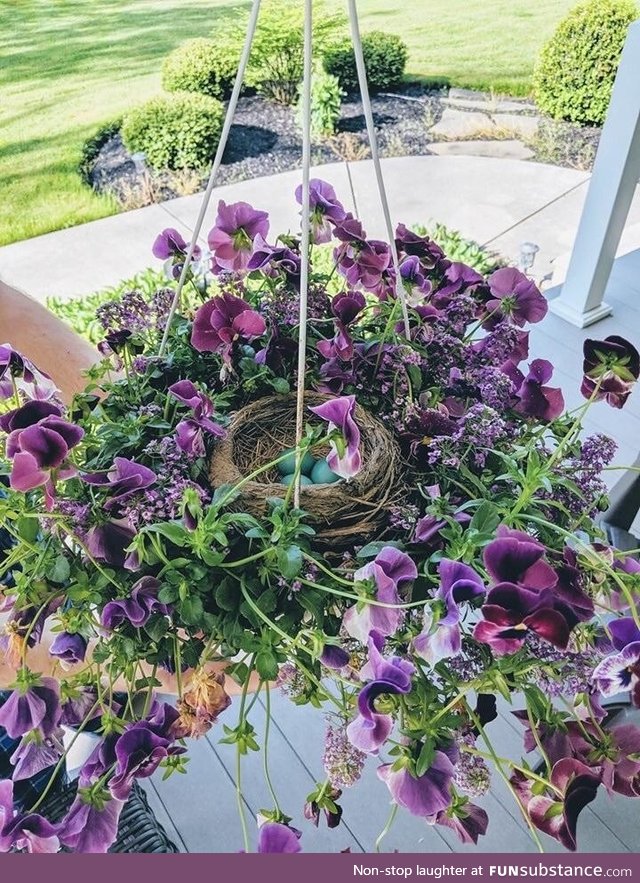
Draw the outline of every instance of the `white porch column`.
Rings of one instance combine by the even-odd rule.
[[[630,26],[616,79],[611,101],[601,138],[583,211],[565,280],[558,298],[550,301],[550,311],[574,325],[583,328],[611,314],[612,310],[603,300],[611,269],[640,174],[640,19]]]

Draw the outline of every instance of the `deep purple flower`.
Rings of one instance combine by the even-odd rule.
[[[597,773],[576,759],[566,758],[554,764],[550,779],[552,785],[560,791],[561,798],[555,790],[550,797],[543,795],[535,795],[531,797],[526,808],[533,824],[543,832],[556,839],[571,851],[576,851],[576,831],[579,814],[588,804],[594,800],[601,780]]]
[[[319,658],[321,662],[325,667],[336,670],[342,669],[349,663],[350,655],[346,650],[334,644],[325,644]]]
[[[486,593],[482,580],[472,568],[461,562],[444,558],[439,565],[440,584],[435,595],[435,599],[440,609],[438,615],[434,615],[433,605],[427,605],[425,609],[423,630],[412,642],[413,652],[433,665],[445,658],[457,655],[461,651],[460,611],[459,604],[472,600]]]
[[[395,803],[407,809],[411,814],[427,819],[448,808],[451,802],[451,784],[455,770],[451,758],[443,750],[436,750],[431,766],[424,774],[418,777],[414,776],[406,766],[394,771],[392,763],[378,767],[377,774],[386,784]]]
[[[286,825],[274,822],[267,822],[260,827],[257,853],[299,853],[301,849],[299,841],[299,834]]]
[[[390,605],[400,604],[399,588],[405,587],[417,578],[418,572],[415,564],[407,554],[391,546],[387,546],[381,550],[373,561],[365,565],[354,573],[354,583],[372,580],[375,586],[375,600]],[[375,630],[386,636],[393,634],[397,629],[403,617],[403,611],[393,606],[379,606],[370,604],[364,599],[344,613],[343,624],[347,633],[364,644],[368,642],[370,631]]]
[[[106,853],[116,839],[120,814],[124,805],[123,801],[113,798],[105,788],[98,794],[91,794],[88,789],[80,788],[74,801],[59,827],[59,837],[63,844],[77,853]]]
[[[117,629],[123,622],[128,622],[137,628],[145,625],[153,613],[168,615],[170,608],[158,601],[159,581],[154,577],[144,576],[133,586],[129,597],[108,602],[102,610],[101,619],[101,626],[110,631]]]
[[[9,736],[14,739],[21,737],[30,731],[39,728],[45,737],[49,737],[58,726],[61,715],[59,700],[58,683],[53,678],[41,677],[38,682],[27,687],[18,687],[13,689],[9,697],[0,708],[0,726],[5,728]]]
[[[479,836],[485,835],[488,825],[489,819],[485,810],[470,802],[459,802],[458,804],[436,814],[432,819],[428,819],[429,823],[443,826],[453,830],[464,845],[477,845]]]
[[[213,257],[212,268],[215,273],[221,270],[240,272],[246,269],[253,250],[254,241],[258,235],[265,237],[269,229],[268,213],[256,210],[247,203],[242,201],[228,205],[220,199],[214,227],[208,233],[208,243]]]
[[[365,298],[360,292],[352,291],[347,291],[336,294],[331,305],[332,311],[336,319],[336,333],[333,340],[320,340],[317,344],[318,351],[327,359],[333,359],[337,358],[344,362],[350,361],[353,357],[354,351],[353,341],[348,331],[348,326],[355,320],[366,304]]]
[[[565,404],[561,389],[544,385],[551,379],[553,372],[553,366],[547,360],[537,359],[530,363],[529,372],[526,376],[511,362],[501,368],[510,378],[514,386],[514,394],[518,400],[513,409],[526,417],[531,417],[546,421],[553,421],[563,413]]]
[[[180,233],[175,228],[166,228],[157,236],[153,244],[152,251],[154,256],[159,259],[164,260],[176,258],[182,258],[186,256],[189,246]],[[194,248],[192,258],[197,261],[201,256],[201,249],[197,244]]]
[[[545,316],[548,310],[548,303],[532,280],[515,268],[508,267],[496,270],[488,278],[488,282],[490,293],[485,305],[486,313],[485,326],[491,329],[500,321],[505,318],[519,327],[523,327],[527,323],[536,323],[541,321]]]
[[[359,448],[360,442],[360,432],[354,418],[355,406],[355,395],[329,400],[318,406],[309,408],[309,410],[328,423],[328,433],[331,445],[331,451],[327,457],[327,462],[332,471],[343,478],[348,480],[359,473],[362,462]]]
[[[547,562],[542,560],[546,551],[544,545],[524,532],[513,530],[501,524],[496,533],[496,539],[487,545],[483,555],[485,567],[495,583],[515,583],[529,589],[539,590],[554,587],[559,580],[555,571]]]
[[[248,271],[261,271],[267,275],[274,278],[282,274],[287,282],[297,289],[300,285],[301,260],[299,255],[286,245],[278,246],[270,246],[262,236],[257,236],[254,245],[254,250],[247,267]]]
[[[488,593],[486,602],[482,608],[483,620],[477,623],[474,630],[474,638],[480,642],[488,644],[497,655],[512,654],[522,647],[528,632],[532,632],[560,649],[566,649],[570,635],[570,626],[563,612],[557,609],[553,593],[548,588],[541,591],[527,589],[505,581],[493,587]]]
[[[11,757],[10,761],[13,767],[12,779],[14,782],[29,779],[37,775],[44,770],[54,767],[61,757],[63,745],[62,741],[63,733],[62,729],[56,728],[49,737],[45,738],[38,729],[33,730],[24,735]]]
[[[250,341],[262,335],[267,328],[263,317],[244,300],[228,293],[213,298],[198,309],[194,318],[191,339],[192,346],[199,352],[220,352],[225,360],[229,359],[234,342],[239,341]]]
[[[333,225],[344,220],[347,212],[337,198],[334,188],[328,183],[319,179],[311,179],[309,183],[309,199],[312,242],[316,244],[326,243],[331,240]],[[302,205],[302,185],[296,187],[295,196],[298,203]]]
[[[8,852],[13,849],[22,850],[35,854],[44,853],[57,853],[59,848],[58,829],[39,814],[33,813],[14,813],[13,804],[13,781],[3,779],[0,783],[0,852]]]
[[[53,656],[57,657],[64,663],[68,665],[76,664],[84,661],[87,647],[87,640],[81,635],[77,633],[60,632],[54,639],[49,649],[49,653]]]
[[[94,559],[119,567],[126,566],[127,558],[127,550],[135,536],[135,531],[127,519],[112,519],[94,526],[88,532],[86,542],[87,551]]]
[[[85,473],[80,476],[86,483],[103,488],[108,492],[109,498],[104,504],[105,510],[110,511],[121,505],[134,494],[151,486],[157,479],[155,472],[133,460],[121,457],[115,457],[113,465],[106,473]]]
[[[584,358],[583,369],[584,375],[580,392],[589,399],[598,388],[596,400],[606,399],[607,403],[616,408],[622,408],[640,374],[640,354],[632,344],[620,336],[612,335],[602,341],[587,339],[584,343]]]
[[[205,394],[199,391],[190,380],[181,380],[169,387],[168,392],[182,403],[190,407],[193,413],[193,417],[182,421],[176,427],[177,446],[184,452],[200,457],[205,457],[206,451],[204,433],[210,434],[216,437],[223,437],[226,433],[222,426],[209,419],[214,412],[213,403]]]
[[[421,267],[426,270],[438,269],[439,273],[445,270],[451,264],[446,258],[443,251],[430,237],[421,235],[409,229],[401,222],[397,227],[395,233],[396,248],[399,254],[418,257]]]
[[[385,660],[380,651],[384,643],[384,636],[379,632],[371,631],[368,641],[368,660],[360,675],[369,681],[360,691],[358,698],[358,716],[347,726],[347,735],[352,745],[362,752],[369,754],[376,754],[389,735],[393,725],[392,715],[379,713],[376,709],[376,699],[383,694],[405,694],[410,693],[415,667],[406,660],[395,656]]]
[[[436,307],[446,306],[453,296],[476,288],[485,284],[484,277],[471,267],[461,262],[452,262],[446,269],[441,283],[432,299],[432,301]]]
[[[141,721],[130,725],[118,739],[115,746],[116,762],[114,774],[109,783],[109,790],[115,799],[127,800],[135,779],[150,777],[162,761],[172,753],[181,752],[185,749],[178,748],[172,749],[170,740],[158,734],[147,721]]]
[[[628,797],[640,797],[640,727],[633,723],[612,726],[603,731],[602,727],[597,727],[589,720],[579,722],[570,721],[566,724],[570,737],[572,752],[579,760],[590,766],[597,766],[601,771],[601,781],[609,794],[618,793]]]

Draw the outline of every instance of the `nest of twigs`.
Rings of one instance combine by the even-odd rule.
[[[316,531],[311,544],[322,547],[345,548],[372,537],[386,525],[389,507],[399,495],[400,477],[400,454],[394,438],[381,422],[357,404],[354,416],[361,434],[362,469],[353,479],[324,485],[302,486],[300,490],[300,505],[308,514],[310,523]],[[226,439],[216,445],[210,467],[210,477],[214,488],[223,484],[236,484],[261,467],[278,458],[284,450],[295,445],[295,423],[296,395],[291,394],[260,399],[239,410],[233,417]],[[269,498],[285,496],[287,489],[281,482],[276,467],[243,484],[233,507],[260,517],[267,511]],[[305,394],[305,407],[319,405],[331,397],[310,392]],[[326,445],[314,448],[312,453],[317,457],[325,456],[329,449]],[[304,419],[311,424],[322,422],[307,410]]]

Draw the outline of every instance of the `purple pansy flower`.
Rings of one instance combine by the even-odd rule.
[[[360,292],[352,291],[338,293],[334,298],[331,307],[336,320],[336,334],[332,340],[320,340],[317,344],[318,351],[327,359],[339,359],[345,363],[352,360],[354,353],[353,341],[348,331],[348,326],[355,320],[366,304],[365,298]]]
[[[10,757],[10,761],[13,767],[12,779],[14,782],[29,779],[43,771],[52,768],[58,762],[62,754],[63,745],[62,741],[63,733],[62,728],[56,728],[49,737],[44,737],[38,729],[33,730],[23,736],[18,746]]]
[[[312,242],[316,244],[328,243],[331,239],[333,225],[344,220],[347,212],[337,198],[334,188],[328,183],[319,179],[311,179],[309,183],[309,199]],[[295,196],[298,203],[302,205],[302,185],[296,187]]]
[[[570,737],[572,752],[577,758],[588,765],[596,764],[601,770],[601,780],[608,793],[618,793],[628,797],[640,797],[640,727],[631,723],[606,728],[603,735],[602,727],[597,727],[589,720],[579,722],[570,721],[566,724]]]
[[[127,563],[129,559],[127,550],[135,536],[135,531],[127,518],[121,519],[112,519],[93,526],[87,534],[86,545],[88,553],[97,560],[119,567],[125,566],[129,569],[137,569],[137,566],[129,568]]]
[[[485,305],[486,312],[485,327],[492,328],[500,321],[505,319],[522,328],[526,323],[536,323],[541,321],[545,316],[548,310],[548,303],[533,281],[516,268],[507,267],[496,270],[488,277],[489,295]]]
[[[61,710],[59,700],[58,682],[51,678],[41,677],[38,682],[27,687],[20,687],[13,689],[8,699],[0,708],[0,724],[11,738],[18,738],[37,728],[48,738],[57,728],[61,717]]]
[[[415,564],[407,554],[391,546],[387,546],[381,550],[373,561],[365,565],[354,573],[354,583],[372,580],[375,586],[375,600],[391,605],[400,604],[399,588],[404,587],[417,578],[418,572]],[[349,609],[343,615],[343,626],[349,635],[366,644],[372,629],[386,636],[393,634],[397,629],[404,615],[402,610],[391,606],[385,607],[369,604],[364,600]]]
[[[613,696],[624,691],[630,691],[635,705],[640,707],[640,630],[632,618],[622,618],[609,623],[608,628],[611,635],[613,647],[618,652],[605,657],[596,667],[593,673],[593,682],[597,690],[605,697]]]
[[[362,669],[361,676],[369,681],[360,691],[358,698],[358,716],[347,726],[347,735],[352,745],[364,753],[375,754],[386,740],[393,726],[393,719],[391,715],[377,712],[375,702],[378,697],[385,694],[407,694],[411,691],[412,677],[416,668],[408,661],[396,656],[386,660],[380,652],[384,643],[384,636],[379,632],[371,631],[368,641],[368,662]]]
[[[98,795],[90,793],[90,789],[80,788],[68,812],[61,822],[59,828],[60,842],[77,853],[105,853],[116,839],[120,814],[124,805],[123,801],[113,798],[105,788]]]
[[[464,845],[477,845],[479,836],[485,835],[488,825],[489,819],[485,810],[470,802],[461,803],[446,810],[442,810],[430,819],[426,819],[429,823],[443,826],[453,830]]]
[[[58,388],[49,376],[40,370],[27,358],[17,351],[9,343],[0,345],[0,399],[7,399],[14,395],[14,384],[28,399],[46,401],[52,399],[58,392]]]
[[[598,387],[597,400],[606,399],[607,403],[616,408],[622,408],[640,374],[640,354],[632,344],[620,336],[612,335],[601,341],[590,339],[585,340],[584,349],[583,378],[581,392],[586,398],[590,398]]]
[[[150,777],[155,771],[161,762],[171,754],[183,753],[185,749],[170,746],[172,740],[156,732],[157,728],[147,721],[141,721],[130,725],[118,739],[115,746],[116,763],[113,777],[109,780],[109,789],[114,798],[121,800],[127,800],[135,779]]]
[[[260,826],[257,853],[298,853],[302,850],[299,841],[300,834],[286,825],[274,822],[267,822]]]
[[[153,255],[160,260],[164,260],[178,258],[182,258],[186,256],[189,246],[180,233],[175,228],[166,228],[157,236],[153,244],[152,249]],[[197,244],[194,248],[192,258],[197,261],[201,256],[201,249]]]
[[[256,210],[249,204],[241,201],[228,205],[220,199],[214,227],[208,233],[208,243],[212,253],[212,272],[229,271],[239,272],[245,270],[253,251],[254,241],[258,235],[265,237],[269,229],[268,213]]]
[[[105,510],[110,511],[120,506],[135,493],[151,486],[157,479],[156,473],[147,467],[127,458],[115,457],[112,467],[105,473],[85,473],[80,476],[86,483],[103,488],[108,492],[110,499],[104,503]]]
[[[0,852],[8,852],[13,849],[36,854],[49,853],[57,853],[59,848],[58,828],[37,813],[14,813],[13,804],[13,781],[4,779],[0,783]]]
[[[484,277],[471,267],[461,262],[452,262],[445,270],[442,281],[435,294],[433,300],[435,306],[446,306],[451,300],[452,296],[478,287],[485,284]]]
[[[526,807],[530,819],[537,828],[560,842],[569,850],[576,851],[576,832],[578,816],[585,806],[594,800],[601,780],[599,775],[580,761],[566,757],[555,764],[551,773],[550,782],[557,790],[549,797],[537,794],[531,797]]]
[[[258,236],[255,241],[253,253],[247,267],[248,271],[261,271],[267,275],[274,278],[282,274],[288,282],[296,288],[300,285],[301,260],[299,255],[286,245],[276,246],[270,246],[262,236]]]
[[[49,648],[50,655],[57,657],[64,663],[68,665],[76,664],[84,661],[87,647],[87,641],[82,635],[75,633],[62,632],[57,634]]]
[[[129,597],[108,602],[102,610],[101,619],[102,628],[112,631],[119,627],[123,622],[128,622],[137,628],[145,625],[153,613],[168,615],[171,609],[160,602],[157,597],[160,584],[156,578],[151,576],[143,577],[133,586]]]
[[[526,376],[512,363],[507,363],[502,369],[510,378],[514,386],[514,394],[517,399],[514,410],[526,417],[531,417],[546,421],[553,421],[562,414],[565,404],[561,389],[544,385],[551,379],[553,372],[553,366],[548,360],[536,359],[529,364],[529,372]]]
[[[360,440],[360,431],[354,419],[354,415],[356,404],[354,395],[329,400],[318,406],[309,408],[309,410],[328,423],[328,432],[332,450],[326,459],[329,466],[336,474],[348,480],[359,473],[362,461],[359,448]]]
[[[214,412],[213,404],[209,398],[197,389],[190,380],[181,380],[169,387],[168,392],[179,401],[192,409],[193,417],[182,421],[176,426],[176,434],[177,444],[180,450],[198,457],[204,457],[206,453],[204,438],[205,432],[216,437],[224,437],[226,433],[222,426],[210,419]]]
[[[474,638],[482,643],[488,644],[496,655],[503,655],[516,652],[523,646],[527,633],[532,632],[560,649],[566,649],[570,635],[570,626],[563,611],[556,609],[556,603],[552,592],[547,589],[541,591],[531,590],[505,581],[493,587],[488,593],[486,602],[482,608],[483,620],[477,623],[474,630]]]
[[[394,771],[393,764],[387,764],[378,768],[377,773],[387,786],[395,803],[407,809],[411,814],[427,819],[448,808],[451,803],[451,785],[455,770],[452,760],[444,750],[436,750],[430,767],[423,775],[415,777],[406,766]]]
[[[319,659],[324,666],[331,669],[339,670],[347,666],[350,660],[350,654],[342,648],[333,644],[325,644]]]
[[[199,352],[208,352],[221,353],[225,361],[229,359],[234,342],[239,341],[250,341],[262,335],[267,328],[263,317],[244,300],[228,293],[213,298],[198,309],[194,318],[191,339],[192,346]]]
[[[496,539],[486,546],[483,557],[486,569],[495,583],[508,582],[523,586],[528,589],[539,590],[554,587],[559,580],[555,571],[547,562],[542,560],[546,551],[545,546],[536,539],[523,532],[510,529],[501,524],[496,531]]]
[[[470,601],[484,594],[485,588],[482,580],[472,568],[461,562],[444,558],[439,565],[440,584],[434,598],[442,609],[439,617],[435,617],[431,605],[426,606],[423,631],[412,642],[413,651],[432,665],[444,659],[457,655],[461,650],[460,613],[459,605],[466,601]]]

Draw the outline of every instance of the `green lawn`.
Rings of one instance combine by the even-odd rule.
[[[160,89],[160,62],[169,50],[184,39],[209,33],[222,16],[236,15],[249,4],[235,0],[0,0],[0,245],[112,214],[117,208],[111,200],[96,195],[81,183],[77,170],[82,144],[97,128]],[[360,0],[364,28],[386,29],[403,35],[410,47],[410,74],[448,78],[452,84],[526,94],[536,52],[574,0],[419,0],[394,4],[387,0]]]

